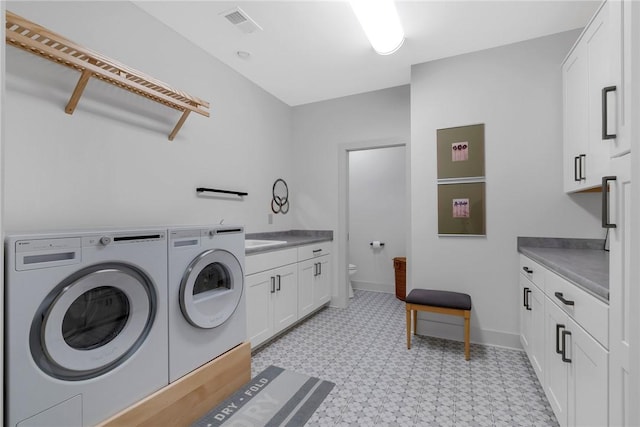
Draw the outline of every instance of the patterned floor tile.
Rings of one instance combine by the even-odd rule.
[[[471,344],[471,361],[464,361],[464,347],[462,343],[430,337],[412,336],[412,350],[406,349],[405,320],[405,306],[394,295],[356,290],[348,309],[326,308],[255,352],[252,358],[252,374],[256,375],[271,364],[331,381],[337,384],[308,422],[307,426],[467,426],[481,427],[530,425],[541,426],[559,426],[527,357],[522,351]]]

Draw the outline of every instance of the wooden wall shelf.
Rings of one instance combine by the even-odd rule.
[[[169,135],[169,140],[173,140],[188,116],[192,111],[209,118],[209,103],[172,87],[141,72],[130,68],[116,61],[77,44],[39,25],[6,10],[6,43],[81,72],[81,76],[65,109],[68,114],[72,114],[90,78],[94,77],[177,110],[183,113],[175,127]]]

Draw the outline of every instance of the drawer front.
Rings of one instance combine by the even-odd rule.
[[[320,256],[326,255],[331,253],[332,242],[321,242],[319,243],[298,247],[298,261],[302,261]]]
[[[296,263],[298,253],[296,248],[289,248],[291,249],[277,250],[271,252],[261,253],[245,256],[245,275],[248,275],[290,264]]]
[[[602,345],[608,349],[608,305],[604,303],[572,283],[554,273],[548,272],[546,279],[546,293],[549,298],[580,325]]]
[[[519,271],[532,282],[538,286],[541,290],[545,291],[545,273],[546,269],[539,264],[524,255],[520,255],[520,262]]]

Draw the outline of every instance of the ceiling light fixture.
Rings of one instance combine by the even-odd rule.
[[[381,55],[388,55],[393,53],[401,47],[405,39],[404,34],[396,8],[393,0],[350,0],[351,6],[374,50]]]

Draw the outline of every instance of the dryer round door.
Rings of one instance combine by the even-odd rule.
[[[232,316],[239,304],[243,293],[244,279],[242,268],[237,258],[228,251],[216,249],[203,252],[191,262],[184,274],[180,287],[179,298],[180,306],[185,319],[192,325],[199,328],[210,329],[221,325]]]
[[[89,267],[79,271],[66,279],[52,291],[41,305],[32,323],[30,338],[31,351],[35,361],[45,372],[57,378],[68,380],[86,380],[106,373],[125,361],[141,346],[151,329],[156,312],[157,298],[153,283],[147,275],[133,266],[117,263],[107,263]]]

